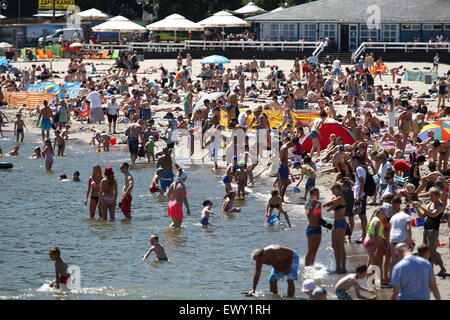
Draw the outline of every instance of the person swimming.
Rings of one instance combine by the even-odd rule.
[[[156,261],[168,261],[165,251],[162,245],[159,244],[159,239],[158,235],[154,234],[153,233],[150,237],[150,242],[152,246],[150,248],[146,253],[143,258],[142,260],[145,261],[152,252],[155,252],[156,256]]]

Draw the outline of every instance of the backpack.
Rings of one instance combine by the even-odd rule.
[[[373,175],[369,173],[368,169],[366,167],[362,167],[365,169],[366,173],[366,177],[364,187],[364,192],[366,195],[371,197],[375,195],[376,190],[376,186],[375,182],[373,178]]]

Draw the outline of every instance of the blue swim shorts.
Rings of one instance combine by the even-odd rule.
[[[310,235],[321,234],[321,226],[315,227],[308,226],[306,230],[306,233],[307,237],[312,236]]]
[[[307,135],[312,139],[317,139],[318,137],[318,133],[316,131],[312,131]]]
[[[347,291],[340,289],[336,289],[336,294],[339,300],[353,300],[351,296],[347,293]]]
[[[289,171],[288,167],[281,165],[280,165],[278,170],[279,176],[280,174],[280,179],[288,179],[289,177]]]
[[[336,219],[338,220],[334,220],[334,225],[333,225],[335,229],[339,229],[340,228],[346,230],[347,228],[347,223],[345,219]]]
[[[128,137],[128,142],[129,150],[130,154],[137,155],[138,151],[138,138]]]
[[[160,178],[167,179],[172,179],[168,181],[166,181],[161,179],[160,182],[160,188],[162,189],[166,189],[172,184],[174,176],[173,173],[163,173],[162,177]]]
[[[314,187],[315,187],[315,178],[308,178],[306,182],[305,189],[308,190]]]
[[[209,219],[207,217],[203,217],[200,219],[200,223],[203,225],[209,225]]]
[[[42,119],[41,122],[41,129],[45,131],[50,130],[51,128],[51,120],[49,119]]]
[[[286,275],[285,273],[278,271],[274,268],[273,267],[269,277],[269,281],[274,281],[283,280],[287,277],[286,281],[287,280],[298,280],[298,273],[297,275],[299,264],[299,257],[296,251],[294,251],[293,256],[293,262],[292,262],[290,274]]]

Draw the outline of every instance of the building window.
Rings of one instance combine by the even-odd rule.
[[[297,29],[297,25],[295,24],[281,24],[280,27],[280,40],[293,41],[298,41],[296,33]]]
[[[361,25],[360,36],[360,41],[363,42],[367,42],[370,40],[374,41],[372,42],[377,42],[379,38],[378,33],[378,29],[369,29],[367,25]]]
[[[386,42],[394,42],[398,41],[399,37],[399,25],[395,24],[383,24],[381,28],[381,41]]]
[[[444,24],[444,30],[449,31],[450,29],[450,24],[446,24],[445,26]]]
[[[279,24],[263,24],[262,26],[263,36],[266,40],[271,41],[279,41],[280,39],[280,33]]]
[[[420,24],[403,24],[402,26],[402,30],[407,31],[417,31],[421,29],[421,28]]]
[[[322,39],[329,38],[330,40],[337,41],[337,25],[335,24],[320,24],[320,26],[319,37]]]
[[[306,41],[317,41],[317,24],[301,24],[300,27],[300,32],[299,37],[300,39],[304,39]]]
[[[437,25],[429,24],[424,24],[423,26],[423,30],[429,31],[438,30],[442,30],[442,25],[435,24]]]

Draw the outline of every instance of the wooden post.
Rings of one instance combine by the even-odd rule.
[[[54,22],[55,18],[56,1],[57,0],[53,0],[52,2],[53,12],[52,12],[53,14],[52,18],[52,22]]]

